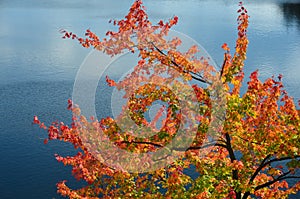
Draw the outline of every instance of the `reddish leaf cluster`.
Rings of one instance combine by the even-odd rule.
[[[288,96],[281,83],[282,75],[278,76],[279,82],[272,77],[261,83],[257,70],[250,75],[247,91],[242,95],[240,90],[244,76],[243,70],[248,44],[247,32],[249,16],[242,2],[238,11],[238,31],[234,55],[230,55],[230,49],[225,42],[222,46],[225,52],[223,65],[221,71],[216,71],[206,59],[194,56],[198,51],[197,47],[193,46],[185,52],[179,52],[178,47],[181,43],[180,38],[164,39],[170,28],[178,22],[178,17],[174,17],[167,22],[159,21],[157,25],[152,25],[140,0],[136,0],[125,17],[121,21],[114,20],[113,24],[118,27],[118,31],[107,31],[106,38],[102,39],[88,29],[85,34],[85,38],[81,38],[71,32],[63,31],[64,38],[77,39],[83,47],[93,47],[112,56],[122,53],[123,51],[138,52],[140,59],[132,72],[121,81],[116,82],[107,76],[106,81],[108,85],[124,91],[128,102],[118,118],[107,117],[98,121],[92,117],[89,122],[80,112],[79,107],[68,100],[68,108],[73,114],[71,128],[60,121],[47,127],[34,115],[33,123],[48,130],[48,137],[45,141],[56,139],[73,144],[78,153],[74,156],[63,157],[57,154],[55,156],[58,161],[73,167],[72,172],[76,179],[86,181],[88,185],[76,190],[70,189],[65,180],[57,184],[58,193],[69,198],[199,198],[225,198],[244,199],[253,197],[258,198],[284,198],[299,191],[300,182],[289,184],[287,179],[299,179],[297,172],[300,166],[300,117],[292,98]],[[106,143],[111,142],[120,149],[137,154],[146,154],[140,165],[144,168],[153,166],[157,163],[146,156],[163,148],[177,135],[182,121],[197,121],[196,136],[190,146],[186,148],[179,146],[172,149],[182,155],[171,164],[144,174],[130,173],[121,165],[112,164],[122,158],[122,154],[109,151],[105,154],[92,153],[91,148],[102,149]],[[221,135],[217,138],[206,138],[210,125],[215,120],[210,89],[217,89],[217,86],[225,87],[226,109],[222,128],[213,129]],[[193,103],[193,94],[176,92],[179,88],[184,90],[187,86],[181,83],[171,84],[177,78],[182,78],[186,81],[195,80],[202,84],[193,84],[192,89],[198,104],[197,114],[188,114],[189,103],[181,105],[182,97]],[[125,122],[128,116],[142,130],[150,129],[157,134],[146,138],[134,136],[130,122]],[[155,101],[165,102],[151,122],[147,122],[144,115]],[[221,78],[221,84],[209,87],[216,78]],[[156,130],[156,122],[163,119],[162,128]],[[193,170],[199,177],[192,176],[186,169]],[[128,158],[128,165],[133,164],[134,158]],[[181,141],[185,141],[188,136],[183,136]],[[97,142],[102,138],[101,147]],[[165,111],[167,117],[161,118]],[[201,87],[204,83],[209,86]],[[124,126],[120,127],[120,120]],[[189,135],[190,131],[184,132]]]

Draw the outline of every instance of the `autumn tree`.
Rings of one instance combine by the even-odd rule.
[[[248,44],[247,33],[249,15],[241,2],[237,20],[238,24],[235,51],[232,55],[230,48],[224,43],[224,60],[221,69],[215,69],[205,57],[196,57],[199,50],[196,46],[192,46],[186,51],[180,50],[181,38],[168,38],[169,29],[179,21],[176,16],[165,22],[161,21],[153,25],[149,20],[141,0],[136,0],[123,20],[110,21],[117,27],[117,31],[108,31],[102,40],[90,30],[86,31],[84,38],[63,30],[64,37],[76,40],[84,47],[90,47],[103,52],[112,57],[125,52],[138,53],[140,59],[131,73],[118,82],[106,76],[108,85],[124,92],[124,97],[128,99],[121,114],[115,118],[108,117],[98,120],[94,118],[88,119],[80,113],[80,107],[69,99],[67,108],[73,112],[72,124],[68,126],[61,122],[56,122],[47,127],[35,116],[33,122],[48,131],[48,140],[59,140],[73,144],[78,153],[74,156],[63,157],[57,154],[56,159],[65,165],[72,165],[72,172],[76,179],[86,181],[88,185],[76,190],[72,189],[64,181],[57,183],[58,193],[69,198],[226,198],[285,198],[298,192],[300,188],[299,176],[300,119],[293,100],[284,89],[281,79],[281,75],[277,78],[271,77],[263,82],[258,79],[258,71],[253,72],[247,82],[248,86],[245,92],[240,91],[244,77],[243,69]],[[144,114],[156,100],[163,103],[152,121],[148,121]],[[161,121],[161,129],[155,124]],[[288,180],[294,179],[295,184]]]

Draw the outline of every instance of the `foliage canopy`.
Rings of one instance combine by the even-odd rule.
[[[73,123],[69,126],[59,122],[54,123],[47,127],[35,116],[33,122],[48,131],[48,140],[59,140],[72,143],[78,151],[77,155],[65,157],[56,154],[56,159],[66,165],[71,165],[73,174],[77,179],[86,181],[88,185],[76,190],[71,189],[64,181],[57,183],[58,193],[69,198],[227,198],[284,198],[299,191],[300,183],[288,184],[287,179],[299,179],[300,153],[300,118],[292,98],[288,96],[282,85],[281,77],[268,79],[263,82],[258,79],[258,71],[254,71],[250,76],[246,92],[242,94],[241,87],[244,77],[243,69],[248,43],[247,32],[249,15],[241,2],[238,12],[238,32],[234,54],[226,44],[222,45],[224,52],[224,63],[219,71],[214,69],[206,59],[196,57],[198,50],[196,46],[192,46],[187,52],[178,51],[181,42],[180,38],[164,39],[170,29],[179,19],[175,16],[166,22],[160,21],[154,25],[149,21],[141,0],[136,0],[123,20],[110,21],[119,29],[115,31],[108,31],[105,38],[101,39],[91,31],[87,29],[84,39],[70,32],[63,31],[64,37],[78,40],[83,47],[92,47],[111,56],[127,51],[139,54],[139,60],[133,71],[120,82],[116,82],[108,77],[106,79],[108,85],[124,91],[128,102],[126,111],[117,118],[106,117],[99,121],[93,118],[89,120],[80,114],[80,108],[69,100],[69,108],[73,113]],[[176,159],[172,159],[171,164],[145,172],[130,172],[131,159],[126,162],[129,166],[125,168],[124,165],[113,165],[124,154],[108,151],[111,155],[100,153],[91,153],[91,147],[86,145],[86,140],[96,142],[100,131],[120,149],[136,154],[146,154],[139,164],[142,170],[153,166],[157,163],[146,156],[164,148],[176,135],[182,121],[188,122],[190,120],[197,122],[196,130],[191,124],[190,129],[196,132],[194,138],[187,147],[173,146],[172,150],[177,154]],[[188,82],[193,82],[192,89],[198,103],[196,114],[189,114],[185,105],[181,105],[182,100],[170,88],[162,85],[169,84],[180,77]],[[226,108],[223,114],[222,128],[213,128],[219,135],[208,138],[207,134],[210,124],[217,119],[213,109],[211,91],[221,85]],[[147,137],[143,136],[137,137],[120,127],[117,122],[129,116],[134,123],[145,131],[149,129],[157,134]],[[167,104],[161,108],[150,123],[144,116],[145,112],[157,99]],[[155,125],[165,110],[166,116],[161,127],[158,131]],[[186,91],[182,97],[191,97]],[[186,84],[178,83],[182,90]],[[185,142],[185,137],[181,137],[181,142]],[[221,84],[212,84],[218,80]],[[160,158],[168,159],[168,155]]]

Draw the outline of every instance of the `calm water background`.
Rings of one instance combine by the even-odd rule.
[[[102,36],[112,26],[106,22],[111,19],[119,19],[126,14],[132,1],[116,0],[112,1],[104,0],[100,1],[92,0],[88,1],[70,0],[61,1],[57,0],[47,1],[0,0],[0,138],[0,149],[1,153],[0,172],[0,197],[4,199],[11,198],[60,198],[56,193],[55,183],[66,178],[74,187],[79,186],[78,182],[74,181],[70,173],[71,169],[55,161],[53,154],[70,155],[74,154],[72,147],[66,143],[54,142],[44,145],[43,140],[47,135],[35,126],[31,125],[33,115],[38,115],[43,121],[48,122],[59,120],[70,122],[71,115],[66,109],[67,99],[71,97],[73,83],[78,69],[89,50],[81,48],[76,42],[61,39],[59,32],[61,28],[67,29],[80,34],[88,27]],[[300,83],[299,79],[300,69],[300,1],[252,1],[245,4],[251,16],[250,20],[249,37],[250,42],[246,67],[246,77],[252,71],[259,69],[262,79],[275,75],[284,74],[283,80],[290,95],[296,99],[300,99]],[[156,21],[178,15],[180,20],[175,29],[188,35],[200,43],[210,54],[218,64],[222,64],[223,52],[220,47],[225,41],[233,48],[236,36],[236,19],[237,1],[181,0],[144,0],[151,20]],[[110,113],[107,107],[110,102],[106,93],[110,90],[102,90],[97,96],[97,107],[104,116]]]

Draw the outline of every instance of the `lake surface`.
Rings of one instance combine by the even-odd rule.
[[[0,193],[2,199],[15,198],[60,198],[56,193],[55,185],[58,181],[66,179],[75,187],[81,185],[71,177],[71,168],[56,162],[53,154],[70,155],[74,153],[72,147],[66,143],[54,142],[44,145],[42,140],[46,137],[46,133],[31,124],[33,115],[37,115],[47,123],[57,120],[70,121],[71,115],[66,109],[67,99],[71,97],[73,85],[78,69],[90,50],[81,48],[76,42],[61,39],[60,29],[66,29],[80,34],[89,28],[100,35],[104,35],[111,25],[107,23],[110,19],[120,19],[127,13],[132,1],[117,0],[113,1],[104,0],[100,1],[92,0],[88,1],[70,0],[60,1],[30,0],[26,1],[20,0],[11,1],[7,0],[0,0],[0,138],[0,148],[1,154],[0,171]],[[252,1],[245,3],[250,16],[249,38],[250,42],[246,65],[246,76],[258,68],[262,79],[275,75],[283,74],[283,81],[289,94],[296,100],[300,99],[300,1]],[[237,1],[229,3],[221,0],[212,1],[206,0],[166,0],[156,1],[144,0],[151,20],[155,22],[161,19],[166,20],[176,14],[179,18],[179,24],[173,29],[186,34],[201,44],[208,52],[218,65],[222,65],[223,51],[220,46],[225,42],[233,49],[236,36]],[[110,90],[104,90],[96,97],[98,109],[104,116],[111,113],[107,109],[110,100],[102,94]]]

